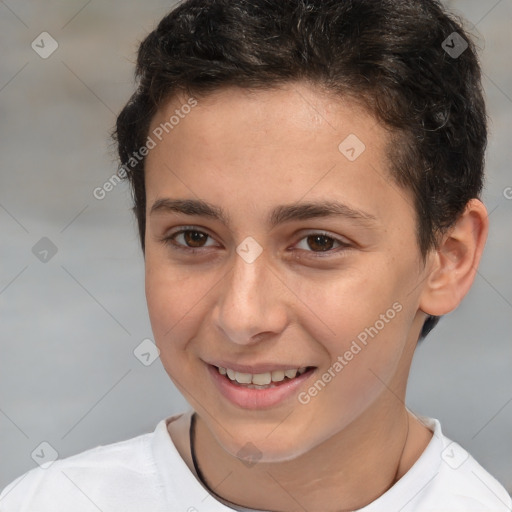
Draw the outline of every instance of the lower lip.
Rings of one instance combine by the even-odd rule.
[[[279,404],[295,394],[307,379],[314,373],[315,369],[310,369],[301,375],[272,387],[264,389],[253,389],[237,385],[225,376],[221,375],[215,366],[208,365],[208,369],[215,384],[223,396],[235,405],[245,409],[256,410],[270,408]]]

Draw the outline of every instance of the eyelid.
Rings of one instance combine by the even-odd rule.
[[[348,238],[341,235],[337,235],[321,229],[313,229],[308,231],[301,236],[300,240],[307,237],[316,235],[319,236],[324,236],[332,239],[343,245],[350,245],[352,242]]]
[[[168,232],[162,237],[160,239],[161,242],[168,245],[172,245],[172,247],[189,252],[198,252],[213,246],[193,248],[195,247],[189,247],[185,245],[179,244],[175,242],[175,237],[188,231],[197,232],[206,235],[210,239],[214,240],[214,237],[208,233],[206,229],[198,226],[179,226],[176,231],[172,231]]]
[[[344,237],[332,234],[326,231],[322,230],[311,230],[301,236],[294,246],[298,245],[302,241],[310,236],[323,236],[332,240],[339,244],[339,246],[325,251],[314,251],[310,250],[300,249],[299,250],[310,254],[314,257],[333,257],[338,254],[344,250],[351,248],[353,245],[349,240]]]
[[[206,234],[207,235],[211,237],[212,236],[208,233],[208,229],[200,226],[192,225],[181,225],[177,227],[176,226],[175,231],[171,230],[167,231],[165,235],[166,237],[171,236],[173,236],[180,233],[188,231],[195,231]]]

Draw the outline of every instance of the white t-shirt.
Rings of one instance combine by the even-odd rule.
[[[167,424],[180,415],[161,421],[153,432],[129,440],[95,448],[65,459],[57,460],[45,469],[38,467],[21,476],[6,487],[0,496],[0,512],[226,512],[246,509],[222,504],[206,490],[180,456],[167,430]],[[368,512],[503,512],[512,510],[512,500],[503,487],[462,448],[445,437],[441,431],[440,423],[436,419],[420,418],[435,433],[423,453],[414,465],[394,486],[372,503],[359,511]]]

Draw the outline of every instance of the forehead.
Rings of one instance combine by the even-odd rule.
[[[235,88],[226,88],[203,97],[190,98],[182,94],[173,98],[159,110],[152,121],[149,134],[157,142],[146,159],[146,183],[148,208],[164,196],[197,197],[214,204],[235,203],[239,206],[259,208],[298,201],[306,196],[308,200],[323,199],[329,196],[378,217],[389,202],[382,194],[397,194],[397,186],[392,187],[387,155],[388,131],[357,102],[325,93],[306,84],[289,84],[279,88],[258,91]],[[408,199],[402,190],[402,199]]]
[[[264,142],[268,145],[271,137],[277,137],[268,149],[275,147],[279,142],[279,149],[285,150],[288,145],[307,140],[313,137],[321,137],[328,145],[331,141],[329,135],[336,140],[345,133],[358,133],[364,138],[368,139],[368,130],[372,131],[371,140],[366,141],[372,146],[387,141],[387,132],[363,105],[363,101],[347,96],[339,96],[303,82],[293,82],[269,89],[258,90],[235,87],[225,87],[207,95],[195,97],[180,93],[164,103],[152,120],[150,131],[164,127],[163,138],[172,133],[179,136],[179,132],[189,136],[192,129],[196,138],[206,136],[204,143],[223,141],[229,136],[235,149],[237,141],[243,141],[244,147],[251,146],[249,136],[254,145]],[[188,107],[192,102],[196,103],[192,109]]]

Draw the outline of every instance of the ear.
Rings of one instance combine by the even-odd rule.
[[[429,270],[420,299],[419,307],[424,313],[435,316],[441,316],[455,309],[460,303],[469,290],[474,280],[487,237],[489,224],[487,211],[482,202],[477,199],[473,199],[468,202],[463,213],[456,222],[443,237],[438,248],[429,255],[430,261],[427,266]]]

